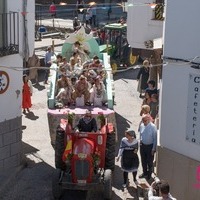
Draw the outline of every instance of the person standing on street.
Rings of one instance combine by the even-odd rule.
[[[137,187],[138,183],[136,178],[139,164],[139,159],[137,154],[138,148],[138,142],[136,139],[136,135],[134,131],[126,131],[125,133],[125,137],[123,137],[120,144],[120,148],[118,154],[117,161],[119,161],[120,156],[121,158],[121,167],[123,171],[123,175],[124,181],[122,186],[125,187],[127,186],[128,177],[128,173],[131,172],[133,175],[133,180],[135,183]]]
[[[56,16],[56,5],[54,3],[53,1],[49,8],[49,13],[50,11],[51,16],[55,18]]]
[[[143,170],[143,174],[140,175],[139,178],[145,178],[150,179],[153,171],[153,165],[154,155],[156,151],[157,143],[157,130],[155,124],[152,123],[150,114],[146,114],[142,116],[142,123],[141,123],[139,128],[140,136],[140,150],[142,166]]]
[[[26,108],[29,113],[31,111],[28,109],[30,109],[32,105],[31,98],[33,91],[33,89],[31,81],[29,80],[27,75],[25,75],[27,74],[23,75],[23,83],[22,98],[22,104],[23,112],[24,114],[26,112]]]
[[[80,20],[81,24],[84,22],[85,16],[85,4],[84,0],[77,0],[76,6],[77,8],[78,19]]]
[[[45,71],[44,84],[47,84],[49,74],[49,70],[51,69],[49,69],[52,63],[51,58],[53,55],[52,49],[50,45],[47,49],[47,51],[45,55],[44,61],[45,63],[45,67],[47,67],[47,69],[45,69]]]
[[[143,65],[140,69],[137,76],[138,86],[138,88],[137,89],[140,94],[139,98],[140,97],[141,98],[143,93],[144,93],[148,86],[147,81],[148,83],[149,75],[149,70],[150,64],[148,60],[144,60]]]
[[[38,82],[38,69],[40,66],[40,61],[39,57],[34,53],[36,52],[34,52],[32,57],[29,57],[27,65],[29,69],[29,79],[32,80],[30,81],[35,80],[36,85]]]
[[[86,20],[86,24],[92,25],[92,10],[90,5],[89,9],[88,7],[86,11],[86,17],[85,15]]]
[[[96,5],[94,5],[91,7],[92,13],[92,23],[91,26],[92,24],[95,28],[96,24],[96,14],[97,16],[96,9]]]
[[[80,20],[79,21],[78,17],[75,17],[73,21],[73,27],[74,31],[76,31],[80,29],[81,25]]]

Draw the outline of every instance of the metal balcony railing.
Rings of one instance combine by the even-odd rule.
[[[8,13],[0,13],[0,57],[19,53],[19,14],[16,12],[12,12]]]

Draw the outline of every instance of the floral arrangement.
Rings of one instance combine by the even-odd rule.
[[[105,125],[106,118],[105,117],[103,114],[104,113],[97,113],[99,114],[97,118],[99,121],[100,119],[100,122],[101,126]]]
[[[93,162],[94,166],[97,167],[99,166],[100,162],[100,152],[98,151],[94,151],[96,152],[92,154]]]
[[[67,118],[68,122],[72,127],[74,118],[75,117],[75,113],[67,113]]]

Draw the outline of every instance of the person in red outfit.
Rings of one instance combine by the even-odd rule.
[[[49,11],[52,17],[56,17],[56,5],[54,3],[53,1],[49,8]]]
[[[27,75],[23,75],[23,83],[22,98],[22,106],[24,114],[26,111],[26,108],[29,113],[31,111],[29,110],[31,107],[32,106],[31,99],[32,94],[33,90],[31,81],[28,79]]]

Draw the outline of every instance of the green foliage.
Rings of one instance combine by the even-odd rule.
[[[73,125],[73,121],[75,116],[75,113],[67,113],[68,124],[69,123],[71,125]]]
[[[101,152],[97,151],[91,155],[93,159],[93,163],[95,167],[98,167],[100,163],[100,153]]]
[[[100,122],[102,126],[105,125],[105,121],[106,119],[104,115],[103,114],[99,114],[101,115],[98,115],[97,119],[101,121]]]

